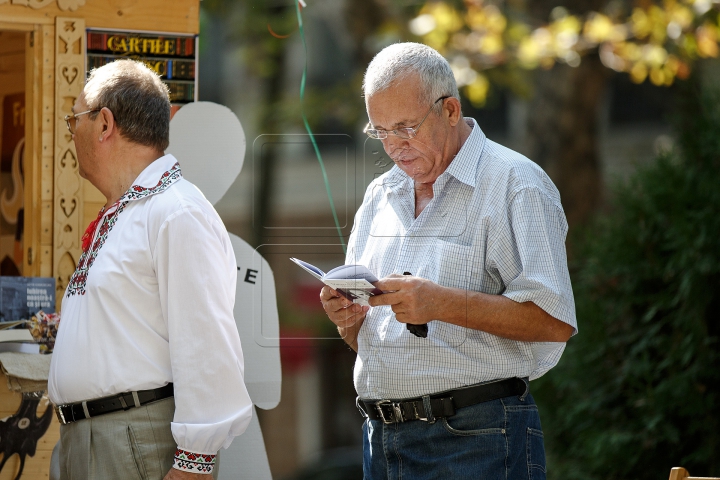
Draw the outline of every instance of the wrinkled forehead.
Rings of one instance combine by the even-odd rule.
[[[411,100],[421,104],[426,100],[427,92],[422,83],[419,75],[413,73],[409,73],[396,79],[386,87],[381,90],[377,90],[365,96],[366,108],[369,106],[370,99],[378,96],[407,97]]]
[[[366,98],[366,107],[369,120],[372,125],[377,128],[389,129],[401,126],[407,126],[419,120],[418,116],[427,108],[427,101],[421,93],[419,82],[411,81],[393,83],[389,88],[377,92]]]

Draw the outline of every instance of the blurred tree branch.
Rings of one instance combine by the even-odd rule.
[[[426,1],[409,24],[410,30],[424,42],[455,61],[455,70],[470,99],[480,105],[484,100],[488,83],[483,71],[501,66],[531,70],[539,67],[547,69],[558,63],[576,67],[581,65],[583,55],[599,55],[603,65],[611,70],[628,73],[634,82],[640,83],[648,79],[655,85],[671,85],[675,78],[687,79],[694,61],[700,58],[717,58],[720,54],[720,3],[715,0],[666,0],[658,3],[648,0],[628,1],[572,0],[559,7],[554,2],[518,0],[503,2],[489,2],[481,0],[465,0],[464,2]]]
[[[601,203],[603,191],[598,149],[598,111],[608,80],[614,72],[626,72],[634,82],[640,83],[648,79],[657,86],[670,86],[676,78],[687,79],[694,60],[719,56],[718,39],[720,35],[720,4],[709,0],[667,0],[661,3],[645,0],[634,2],[591,0],[570,0],[562,6],[547,0],[509,0],[505,2],[465,1],[426,1],[409,24],[410,30],[424,42],[442,52],[451,63],[460,87],[469,100],[477,106],[484,105],[492,82],[507,88],[520,98],[529,98],[527,132],[523,152],[546,169],[560,191],[570,226],[581,224],[589,219]]]

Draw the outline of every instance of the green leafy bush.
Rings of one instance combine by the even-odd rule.
[[[572,271],[580,334],[571,340],[559,366],[534,384],[543,420],[551,479],[665,479],[673,466],[683,466],[696,476],[720,475],[720,92],[686,96],[678,134],[679,148],[661,155],[653,165],[641,169],[615,191],[613,210],[586,230]]]

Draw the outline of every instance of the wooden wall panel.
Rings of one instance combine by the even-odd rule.
[[[64,121],[64,116],[71,113],[71,108],[82,91],[84,80],[85,24],[81,18],[56,17],[55,34],[55,151],[54,174],[54,223],[53,273],[56,280],[57,308],[60,309],[63,293],[79,259],[81,248],[81,237],[84,232],[83,211],[82,179],[79,175],[77,156],[74,143]]]
[[[37,262],[39,247],[39,216],[38,207],[40,200],[40,179],[41,173],[39,169],[42,152],[42,88],[34,87],[42,82],[42,38],[34,29],[29,31],[26,46],[26,85],[25,89],[26,109],[26,115],[24,171],[24,223],[23,246],[23,264],[22,273],[26,276],[37,276],[39,266]]]
[[[49,277],[53,275],[52,257],[53,231],[53,179],[54,159],[53,153],[55,130],[54,106],[55,97],[54,68],[55,62],[54,41],[55,25],[35,25],[28,33],[26,48],[26,109],[27,113],[25,167],[25,219],[23,267],[23,274],[27,276],[44,276]]]
[[[14,21],[30,24],[54,24],[57,16],[75,16],[84,18],[87,27],[129,29],[186,33],[199,33],[199,0],[193,0],[58,0],[0,0],[0,18],[4,21]]]

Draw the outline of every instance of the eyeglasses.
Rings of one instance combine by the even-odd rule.
[[[367,124],[363,131],[368,137],[376,139],[386,139],[390,133],[391,134],[404,139],[411,139],[416,137],[418,129],[419,129],[429,115],[432,110],[439,101],[449,98],[451,96],[442,96],[435,101],[421,121],[421,122],[414,127],[405,127],[392,130],[384,130],[372,128],[371,122]]]
[[[79,113],[75,113],[67,115],[64,118],[66,122],[68,129],[74,136],[77,119],[77,117],[87,114],[92,113],[99,112],[103,107],[94,109]]]

